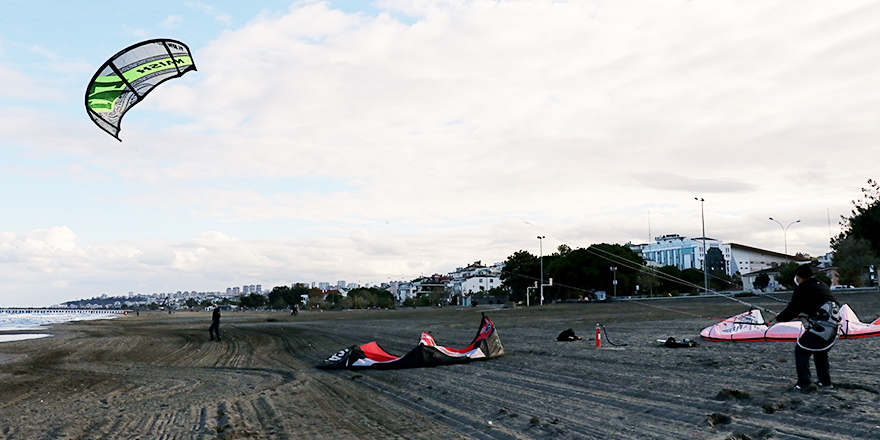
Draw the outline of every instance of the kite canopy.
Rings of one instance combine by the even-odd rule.
[[[118,140],[122,118],[129,109],[142,100],[157,86],[167,80],[179,77],[191,70],[196,70],[189,48],[182,42],[170,39],[154,39],[135,44],[119,52],[104,63],[89,82],[85,96],[85,106],[90,118],[102,129]]]
[[[804,330],[803,322],[797,321],[778,323],[768,327],[760,311],[753,310],[732,317],[702,330],[701,335],[704,339],[715,341],[731,341],[735,342],[756,341],[792,341],[797,340]],[[860,322],[855,313],[848,305],[844,304],[840,309],[841,322],[840,329],[840,339],[870,337],[880,335],[880,318],[869,324]]]
[[[405,355],[401,356],[395,356],[388,353],[379,346],[375,341],[359,346],[353,346],[338,352],[316,367],[327,369],[361,369],[365,368],[384,369],[423,367],[469,362],[475,360],[489,359],[502,356],[505,352],[492,321],[483,313],[479,329],[472,343],[464,349],[454,349],[437,345],[430,334],[423,332],[418,346]]]

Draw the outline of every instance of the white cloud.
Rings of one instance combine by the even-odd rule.
[[[10,69],[0,65],[0,83],[5,84],[0,89],[0,98],[26,98],[21,104],[28,104],[28,100],[34,99],[42,101],[45,100],[56,100],[63,99],[64,95],[51,84],[46,81],[29,76],[16,70]]]
[[[705,197],[707,236],[782,251],[781,230],[766,217],[803,221],[788,231],[788,249],[817,255],[826,252],[829,236],[838,233],[837,219],[869,177],[877,178],[880,108],[876,89],[879,9],[871,3],[580,2],[394,1],[378,4],[391,12],[374,17],[329,9],[326,3],[296,3],[283,17],[260,16],[240,29],[226,31],[194,55],[199,70],[159,87],[126,118],[123,148],[114,148],[94,126],[50,119],[35,111],[4,110],[0,130],[40,154],[73,154],[85,159],[51,172],[92,181],[106,175],[132,190],[111,201],[175,214],[189,222],[232,225],[257,238],[261,222],[294,222],[289,234],[273,240],[234,238],[224,229],[179,241],[138,238],[77,249],[75,261],[89,263],[87,274],[106,279],[107,267],[123,267],[127,286],[146,285],[152,290],[201,288],[211,280],[233,283],[346,279],[374,281],[453,269],[472,260],[499,261],[518,249],[536,249],[535,234],[546,234],[548,250],[563,242],[579,247],[598,242],[642,241],[664,234],[701,235],[700,207],[693,197]],[[12,70],[0,70],[0,75],[25,88],[34,81]],[[224,16],[211,5],[195,1],[186,5],[217,17]],[[336,183],[327,189],[298,187],[309,179]],[[170,128],[150,125],[151,114],[171,118]],[[394,13],[416,18],[412,26],[395,21]],[[69,278],[69,292],[90,278]]]
[[[176,15],[169,15],[166,19],[162,21],[161,25],[167,29],[175,29],[179,27],[184,21],[183,17]]]
[[[224,13],[220,11],[216,8],[208,4],[201,2],[185,2],[185,6],[186,5],[192,8],[200,10],[207,14],[211,16],[218,22],[228,25],[231,23],[232,19],[231,15]]]
[[[30,50],[31,53],[35,53],[40,55],[51,60],[58,60],[60,57],[56,54],[48,49],[44,47],[39,45],[34,45]]]
[[[147,38],[150,34],[149,30],[141,28],[131,28],[127,26],[123,26],[124,29],[132,35],[138,37],[143,38]]]
[[[516,205],[543,203],[572,210],[570,215],[581,216],[585,208],[617,206],[619,198],[649,191],[670,198],[656,203],[687,203],[693,192],[728,192],[754,197],[790,197],[802,190],[772,176],[783,169],[814,176],[846,163],[854,181],[866,175],[833,155],[806,162],[800,157],[804,147],[850,141],[854,135],[876,137],[870,121],[861,112],[852,120],[848,108],[864,99],[872,80],[859,73],[851,93],[836,86],[840,81],[818,57],[829,49],[826,20],[839,20],[838,50],[864,52],[864,45],[849,47],[844,43],[872,27],[861,17],[840,12],[779,6],[736,6],[697,4],[625,6],[570,3],[422,2],[401,9],[422,19],[408,27],[386,17],[367,18],[330,10],[323,3],[301,4],[284,17],[260,19],[239,30],[227,33],[198,55],[202,81],[195,87],[171,85],[153,105],[194,118],[187,131],[222,135],[220,160],[234,161],[233,175],[252,172],[357,176],[378,203],[393,202],[400,191],[454,202],[493,193],[493,206],[506,213]],[[628,187],[627,192],[584,191],[611,183]],[[789,33],[802,40],[795,51]],[[835,56],[854,64],[858,57]],[[571,206],[575,197],[584,208]]]
[[[55,71],[59,72],[70,73],[72,72],[87,73],[94,71],[94,66],[82,59],[70,60],[40,45],[31,46],[30,52],[40,55],[50,61],[45,64]]]

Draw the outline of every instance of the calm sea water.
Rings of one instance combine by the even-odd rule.
[[[44,325],[50,324],[84,320],[107,319],[112,319],[117,317],[114,315],[79,314],[71,313],[47,314],[14,314],[0,313],[0,332],[7,332],[23,330],[39,330],[44,329]],[[32,339],[49,336],[48,334],[37,334],[33,333],[23,334],[11,334],[7,333],[0,336],[0,343],[18,340]]]

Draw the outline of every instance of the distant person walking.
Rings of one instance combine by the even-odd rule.
[[[810,356],[813,356],[820,387],[832,388],[828,356],[828,352],[837,340],[840,321],[839,307],[828,286],[815,278],[809,264],[803,264],[795,269],[795,282],[797,286],[787,307],[777,315],[775,319],[771,318],[768,325],[774,321],[785,322],[793,320],[802,314],[806,315],[805,332],[799,337],[795,350],[795,357],[798,380],[794,389],[805,390],[812,382],[809,363]]]
[[[216,341],[220,342],[221,340],[219,332],[219,327],[221,315],[219,305],[215,305],[212,314],[212,323],[209,328],[210,340],[213,341],[215,340],[215,333],[216,335]]]

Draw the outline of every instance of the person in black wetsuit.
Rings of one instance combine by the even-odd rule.
[[[211,341],[215,340],[215,333],[216,335],[216,341],[220,342],[219,326],[220,322],[221,313],[220,312],[219,305],[215,305],[212,314],[212,323],[209,329],[210,339]]]
[[[804,333],[799,337],[795,350],[795,356],[798,379],[795,389],[804,390],[811,384],[811,376],[809,364],[809,357],[813,356],[820,387],[832,387],[829,369],[828,352],[837,340],[840,320],[839,307],[828,286],[815,278],[809,264],[802,264],[795,271],[795,281],[797,285],[788,306],[767,323],[772,325],[773,321],[786,322],[797,318],[802,314],[807,316]]]

